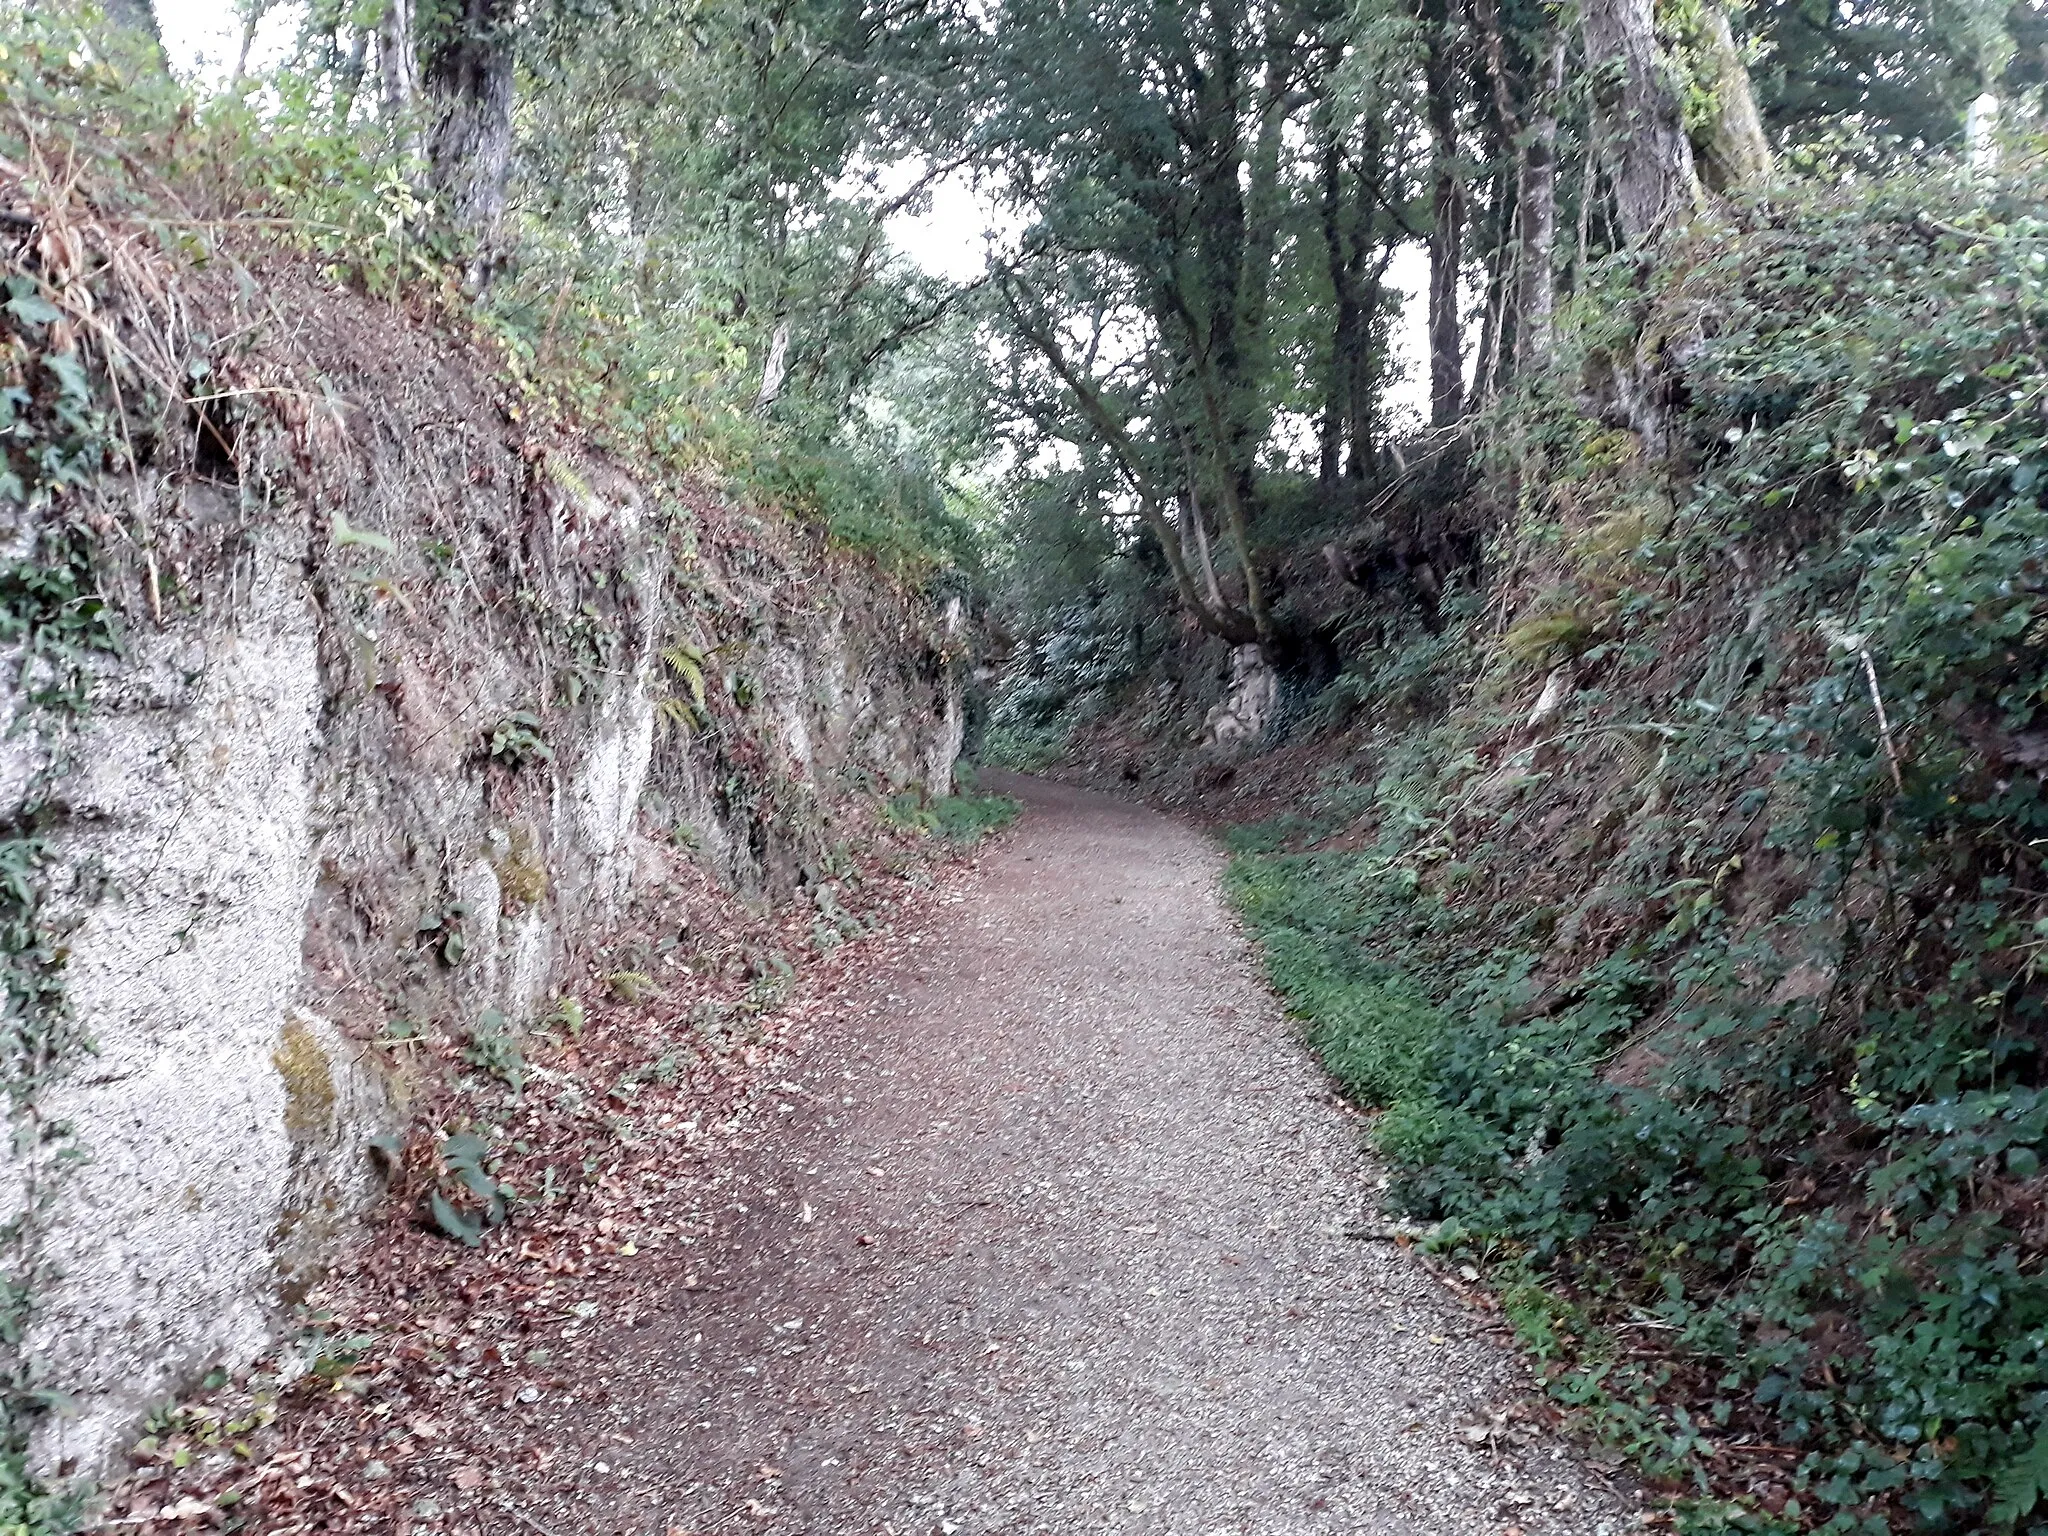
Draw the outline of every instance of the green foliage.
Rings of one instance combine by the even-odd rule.
[[[686,697],[667,691],[656,702],[657,719],[663,726],[686,730],[694,729],[704,723],[707,700],[705,666],[707,658],[702,647],[692,642],[679,641],[661,651],[667,672],[683,685]]]
[[[553,749],[546,739],[546,726],[537,715],[527,711],[512,711],[485,734],[486,755],[491,759],[516,772],[537,762],[551,762],[554,756]]]
[[[2013,99],[2040,82],[2043,18],[2030,7],[2005,5],[1993,0],[1901,4],[1851,12],[1830,12],[1798,0],[1763,0],[1747,17],[1769,50],[1756,69],[1759,106],[1787,137],[1809,141],[1834,136],[1845,122],[1859,127],[1859,157],[1881,163],[1958,139],[1970,99],[1989,87]]]
[[[416,170],[392,135],[346,120],[325,80],[287,72],[266,83],[270,88],[198,102],[152,61],[118,43],[89,4],[52,4],[16,10],[0,22],[0,92],[13,110],[0,131],[0,143],[15,164],[52,172],[51,182],[90,173],[94,194],[106,208],[139,211],[154,220],[170,248],[200,259],[211,255],[220,220],[232,218],[265,230],[321,263],[326,275],[388,296],[418,282],[438,283],[452,250],[415,186]],[[36,321],[23,292],[12,287],[14,319]]]
[[[958,844],[972,844],[1007,825],[1022,811],[1021,803],[1009,796],[966,793],[932,797],[917,791],[907,791],[891,797],[882,805],[885,820],[899,828],[937,836]]]
[[[1346,881],[1340,855],[1265,857],[1241,852],[1230,865],[1225,887],[1261,939],[1270,982],[1304,1024],[1307,1043],[1343,1089],[1362,1103],[1387,1106],[1417,1093],[1427,1064],[1443,1032],[1443,1021],[1426,997],[1363,949],[1359,935],[1372,926],[1372,894]]]
[[[2039,491],[2048,456],[2048,228],[2037,219],[2046,170],[2028,158],[1990,198],[1943,176],[1786,190],[1746,225],[1703,234],[1650,279],[1650,327],[1699,336],[1684,368],[1683,499],[1670,516],[1641,515],[1642,485],[1572,400],[1536,392],[1511,403],[1537,474],[1510,555],[1563,578],[1531,578],[1522,623],[1497,628],[1496,668],[1577,651],[1576,692],[1537,760],[1475,700],[1438,731],[1369,736],[1380,763],[1363,802],[1374,845],[1354,854],[1285,854],[1334,827],[1338,785],[1311,794],[1292,819],[1237,833],[1231,888],[1265,941],[1271,973],[1335,1075],[1365,1102],[1388,1105],[1377,1132],[1406,1210],[1442,1222],[1442,1243],[1493,1265],[1512,1316],[1559,1398],[1675,1485],[1750,1493],[1688,1513],[1692,1529],[1968,1532],[2043,1529],[2048,1408],[2048,1236],[2037,1214],[2048,1143],[2048,996],[2040,986],[2048,815],[2048,531]],[[1473,693],[1486,636],[1444,649],[1444,693]],[[1793,1447],[1796,1460],[1743,1462],[1744,1442]],[[1597,631],[1566,636],[1558,616],[1598,612]]]
[[[79,1486],[53,1493],[28,1472],[26,1451],[11,1450],[0,1454],[0,1530],[11,1536],[63,1536],[84,1526],[89,1511],[89,1491]]]
[[[1059,757],[1073,728],[1112,713],[1154,652],[1155,639],[1126,594],[1070,602],[1033,619],[1038,633],[1016,646],[997,688],[981,749],[989,762],[1024,771],[1041,767]]]
[[[835,539],[919,580],[978,564],[977,536],[962,526],[956,468],[978,452],[983,422],[957,377],[981,365],[955,319],[961,295],[892,251],[883,223],[905,201],[879,187],[874,169],[900,158],[907,139],[933,154],[960,128],[961,102],[930,88],[928,47],[944,46],[938,17],[905,15],[884,26],[867,26],[859,8],[806,0],[774,10],[714,0],[679,18],[659,8],[608,6],[601,26],[571,20],[572,8],[539,7],[516,35],[527,71],[519,121],[518,256],[483,305],[535,408],[575,415],[636,454],[687,470],[716,469],[738,493],[826,527]],[[770,358],[780,358],[780,387],[769,389]]]
[[[436,1226],[446,1235],[471,1247],[479,1246],[486,1230],[505,1223],[509,1212],[510,1187],[499,1182],[490,1171],[491,1159],[488,1142],[475,1131],[461,1131],[444,1138],[438,1150],[444,1173],[428,1194],[429,1213]]]
[[[459,291],[468,251],[435,201],[412,124],[366,112],[365,81],[317,55],[242,88],[198,101],[151,61],[115,45],[91,5],[59,2],[0,19],[0,93],[13,111],[0,128],[0,150],[43,192],[87,182],[103,211],[139,215],[174,256],[238,261],[269,240],[309,256],[329,281],[430,305],[494,340],[520,415],[561,419],[625,454],[683,474],[719,473],[739,492],[818,523],[910,577],[977,568],[980,534],[963,515],[956,467],[979,449],[980,420],[954,396],[931,404],[933,364],[911,353],[948,349],[951,372],[975,356],[952,320],[954,294],[888,250],[879,197],[854,192],[842,173],[870,133],[899,132],[870,111],[885,78],[851,63],[820,70],[810,37],[843,24],[830,6],[763,19],[738,6],[706,6],[686,28],[635,10],[557,36],[550,11],[523,22],[518,47],[535,50],[522,108],[519,164],[536,178],[497,281],[480,297]],[[28,273],[13,272],[0,305],[18,338],[0,387],[0,444],[25,443],[0,463],[0,499],[34,500],[86,478],[130,448],[104,400],[95,397],[81,337],[100,334]],[[774,411],[757,410],[762,364],[778,319],[794,334],[787,384]],[[175,398],[207,387],[160,368],[133,383]],[[776,173],[722,133],[738,122]],[[704,116],[670,110],[679,89]]]
[[[469,922],[472,915],[469,903],[459,900],[450,900],[423,914],[416,923],[415,932],[419,942],[437,952],[443,963],[452,969],[460,965],[468,952],[469,942]]]
[[[56,1264],[43,1243],[45,1218],[66,1171],[81,1156],[67,1124],[47,1119],[43,1097],[90,1054],[91,1046],[70,1006],[65,984],[66,936],[77,906],[95,899],[92,871],[63,864],[51,840],[64,815],[58,788],[70,770],[71,733],[89,709],[94,668],[121,654],[121,641],[95,567],[96,547],[86,525],[53,510],[113,457],[116,429],[88,375],[61,311],[47,301],[33,279],[18,271],[7,278],[4,351],[0,351],[0,499],[14,505],[28,536],[0,568],[0,645],[7,649],[8,687],[19,702],[11,733],[30,774],[0,824],[0,1086],[6,1097],[8,1135],[27,1202],[0,1230],[7,1277],[0,1284],[0,1528],[30,1536],[51,1536],[74,1528],[83,1515],[87,1489],[50,1490],[27,1474],[26,1451],[34,1420],[62,1403],[26,1350],[37,1295]],[[72,897],[73,913],[57,916],[53,886]]]
[[[867,931],[867,925],[856,915],[847,911],[840,902],[831,883],[813,885],[809,894],[817,913],[811,927],[813,946],[822,953],[829,951]]]
[[[501,1079],[517,1096],[522,1088],[527,1068],[518,1032],[498,1010],[488,1008],[480,1016],[462,1053],[465,1061]]]

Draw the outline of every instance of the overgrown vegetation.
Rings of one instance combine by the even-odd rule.
[[[1021,803],[1012,796],[979,793],[975,772],[964,762],[956,766],[957,791],[948,795],[933,796],[914,791],[893,795],[884,807],[885,819],[899,828],[935,835],[955,844],[970,845],[1010,824],[1022,810]]]
[[[1320,767],[1286,814],[1241,834],[1231,881],[1317,1051],[1379,1121],[1400,1201],[1495,1275],[1552,1388],[1698,1502],[1687,1518],[1757,1531],[2048,1531],[2048,1035],[2038,971],[2048,948],[2048,727],[2048,355],[2048,181],[2036,135],[2040,14],[1986,3],[1839,15],[1761,6],[1766,68],[1719,5],[1356,3],[788,6],[479,0],[463,7],[303,4],[289,65],[195,98],[145,39],[67,5],[6,12],[0,28],[0,146],[9,193],[0,497],[49,528],[0,572],[0,632],[38,710],[60,717],[116,642],[92,572],[115,543],[150,553],[147,529],[77,512],[72,492],[108,471],[225,465],[251,396],[315,392],[237,373],[235,347],[196,332],[138,351],[155,258],[236,270],[282,245],[351,287],[485,337],[506,370],[501,410],[724,485],[973,608],[995,543],[1013,644],[985,737],[993,758],[1042,766],[1081,740],[1125,782],[1161,778],[1198,749],[1207,789],[1246,769],[1209,721],[1243,682],[1272,695],[1235,726]],[[35,795],[0,853],[15,1114],[37,1148],[62,1139],[20,1107],[72,1055]],[[891,250],[890,223],[959,175],[1015,225],[982,278],[943,282]],[[462,1129],[416,1157],[420,1204],[445,1235],[475,1244],[513,1209],[489,1146]],[[701,635],[665,636],[666,740],[756,711],[761,684]],[[1427,430],[1398,426],[1392,264],[1405,246],[1427,257]],[[549,696],[462,729],[502,782],[536,779],[552,761]],[[0,1523],[39,1534],[64,1518],[20,1473],[26,1368],[7,1376]],[[972,789],[887,803],[898,826],[971,842],[1017,809]],[[796,792],[738,725],[720,793],[766,827]],[[739,1039],[790,974],[781,952],[747,960],[748,994],[692,1016],[706,1037]],[[615,662],[598,624],[565,618],[560,692],[573,709]],[[517,1039],[480,1019],[461,1059],[517,1099],[528,1068]],[[418,922],[421,954],[459,967],[472,915],[453,898]],[[813,880],[813,947],[831,949],[861,924]],[[336,546],[391,557],[385,536],[336,522]],[[629,1004],[659,985],[637,961],[608,976]],[[147,240],[85,242],[80,221],[118,219]],[[18,1344],[25,1288],[0,1307],[0,1342]]]
[[[51,1116],[45,1097],[92,1049],[70,1006],[65,985],[66,933],[92,895],[92,871],[60,866],[47,835],[62,811],[53,803],[70,766],[71,737],[86,709],[92,668],[121,651],[119,632],[98,589],[90,531],[78,522],[56,521],[30,529],[0,573],[0,644],[17,704],[8,725],[25,778],[0,824],[0,1091],[5,1091],[8,1139],[22,1197],[0,1234],[0,1527],[31,1532],[67,1529],[84,1510],[79,1491],[44,1489],[26,1470],[31,1424],[62,1398],[26,1348],[35,1299],[60,1261],[43,1240],[46,1216],[79,1152],[68,1124]],[[101,467],[116,431],[86,379],[61,312],[18,274],[8,284],[7,388],[0,389],[0,500],[41,512]]]
[[[1490,1265],[1553,1390],[1699,1502],[1691,1520],[1754,1531],[2048,1530],[2048,1229],[2041,1221],[2048,1085],[2040,962],[2048,937],[2042,709],[2048,702],[2048,525],[2037,496],[2048,445],[2041,162],[2026,158],[1990,193],[1960,173],[1789,188],[1672,250],[1649,287],[1650,328],[1687,337],[1678,475],[1646,462],[1568,402],[1535,390],[1510,405],[1528,498],[1503,547],[1515,624],[1485,611],[1468,618],[1471,703],[1366,729],[1295,820],[1240,837],[1233,889],[1265,940],[1273,977],[1336,1078],[1383,1113],[1377,1133],[1407,1211],[1442,1223],[1437,1242]],[[1573,686],[1551,721],[1529,728],[1524,690],[1562,662]],[[1588,322],[1578,335],[1589,359],[1627,340],[1625,324]],[[1571,613],[1571,647],[1516,639]],[[1364,850],[1300,854],[1343,830]]]
[[[320,44],[326,30],[353,24],[314,6],[292,66],[199,98],[167,74],[150,46],[105,25],[92,5],[31,7],[5,19],[0,89],[6,95],[8,151],[30,197],[69,193],[85,181],[101,210],[138,212],[159,226],[175,254],[202,261],[265,237],[313,257],[334,281],[434,308],[494,339],[525,413],[561,419],[610,447],[671,469],[719,476],[760,503],[821,522],[840,540],[917,579],[977,568],[977,500],[957,471],[975,451],[975,420],[955,396],[927,403],[922,380],[970,360],[946,323],[953,306],[886,246],[873,205],[841,189],[841,166],[863,149],[834,114],[854,106],[780,48],[764,74],[736,66],[752,24],[723,11],[664,37],[723,91],[723,108],[744,119],[754,92],[776,95],[784,143],[747,150],[805,170],[772,210],[734,184],[758,173],[670,145],[617,137],[621,127],[582,120],[589,87],[666,67],[641,29],[655,23],[635,8],[625,34],[596,27],[570,40],[539,20],[527,45],[546,52],[518,162],[528,177],[508,222],[486,234],[463,224],[436,189],[411,112],[374,111],[357,67]],[[0,492],[73,482],[99,468],[85,368],[57,345],[51,378],[74,402],[66,433],[10,467]],[[8,315],[29,328],[57,323],[62,341],[92,322],[53,307],[48,284],[17,268],[9,279]],[[788,385],[763,392],[774,318],[830,305],[830,325],[784,346]],[[640,182],[631,209],[614,206],[622,156],[652,155],[666,179],[660,193]],[[149,381],[179,397],[212,400],[203,376]],[[493,282],[470,287],[479,240],[488,242]],[[816,217],[830,225],[793,245],[786,226]],[[839,240],[866,218],[867,244],[849,258]],[[661,130],[686,137],[708,131],[695,121]],[[568,186],[589,190],[564,207]]]

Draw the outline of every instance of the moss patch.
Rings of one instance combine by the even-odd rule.
[[[296,1018],[286,1019],[271,1059],[286,1089],[285,1129],[295,1141],[324,1132],[332,1121],[338,1096],[328,1056],[308,1027]]]
[[[545,899],[548,888],[548,871],[532,826],[523,823],[510,829],[508,850],[496,861],[496,872],[500,887],[503,911],[510,915],[536,907]]]

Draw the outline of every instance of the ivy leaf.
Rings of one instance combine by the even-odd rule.
[[[43,325],[54,323],[63,317],[63,312],[38,294],[32,292],[19,295],[7,301],[6,308],[18,320],[26,324]]]
[[[43,362],[57,378],[64,393],[76,402],[85,403],[90,401],[90,385],[78,354],[74,350],[57,353],[48,353],[43,356]]]
[[[475,1247],[480,1245],[483,1228],[482,1220],[467,1216],[458,1210],[437,1190],[430,1193],[430,1207],[433,1217],[444,1233],[463,1242],[466,1246]]]

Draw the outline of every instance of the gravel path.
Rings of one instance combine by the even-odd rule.
[[[1109,1532],[1273,1536],[1289,1533],[1603,1533],[1633,1528],[1636,1504],[1559,1446],[1496,1419],[1528,1385],[1485,1314],[1466,1309],[1396,1245],[1349,1236],[1376,1220],[1357,1118],[1333,1098],[1294,1041],[1220,898],[1220,853],[1192,828],[1104,797],[1016,780],[1028,812],[900,964],[866,978],[738,1139],[719,1189],[720,1224],[659,1316],[614,1344],[611,1408],[579,1436],[603,1447],[524,1520],[552,1532],[939,1533]]]

